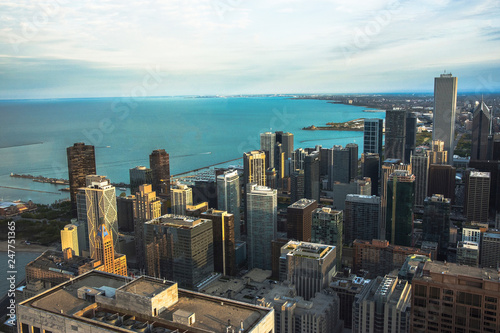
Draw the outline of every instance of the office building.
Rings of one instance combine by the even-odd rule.
[[[444,148],[444,142],[441,140],[433,140],[431,144],[431,150],[429,153],[429,160],[430,158],[429,164],[446,164],[447,162],[448,157],[448,153]]]
[[[465,193],[464,214],[468,221],[483,222],[488,222],[488,216],[490,193],[490,182],[491,178],[489,172],[468,171],[466,174],[466,188]]]
[[[208,211],[209,209],[208,202],[204,202],[194,205],[186,205],[186,216],[195,217],[200,217],[202,213]]]
[[[330,289],[338,295],[340,303],[339,310],[339,319],[343,321],[344,327],[348,329],[352,329],[352,323],[353,305],[356,295],[362,292],[364,288],[368,285],[370,281],[350,273],[350,269],[344,269],[344,272],[339,272],[335,275],[331,284],[330,285]]]
[[[336,182],[349,183],[351,177],[350,172],[351,152],[348,148],[344,148],[338,144],[333,147],[333,164],[330,175],[329,179],[329,183],[333,184]]]
[[[400,280],[397,276],[387,275],[383,277],[379,276],[371,281],[356,298],[352,308],[353,314],[353,325],[352,332],[355,333],[369,332],[378,333],[395,332],[400,333],[409,333],[411,326],[411,284],[404,280]]]
[[[431,164],[429,168],[429,176],[428,181],[427,196],[430,197],[435,194],[442,194],[445,198],[449,198],[451,200],[451,204],[454,204],[455,196],[456,169],[450,165],[443,165]]]
[[[260,133],[260,150],[264,151],[266,155],[266,166],[270,168],[274,168],[275,166],[275,152],[276,138],[276,134],[271,132]],[[266,184],[261,184],[264,185]]]
[[[213,239],[212,221],[207,219],[167,214],[144,223],[147,275],[172,280],[189,289],[196,290],[202,282],[210,276],[214,270]]]
[[[478,243],[474,242],[464,241],[459,241],[457,244],[457,264],[461,265],[465,265],[473,267],[479,267],[479,247]]]
[[[124,276],[128,276],[127,271],[127,263],[125,255],[116,253],[114,249],[113,238],[112,231],[108,231],[105,225],[101,224],[98,228],[95,245],[96,245],[93,259],[99,261],[103,266],[102,270],[106,272]]]
[[[70,197],[72,209],[72,216],[77,218],[77,201],[76,197],[79,188],[86,186],[86,176],[96,174],[95,151],[94,146],[90,145],[86,145],[83,143],[76,143],[72,146],[67,148],[67,154],[68,168],[70,191]]]
[[[73,251],[75,257],[76,256],[80,256],[78,237],[78,230],[76,225],[69,224],[64,227],[64,229],[60,231],[61,235],[61,246],[62,250],[69,248]]]
[[[139,186],[145,184],[153,184],[153,170],[144,166],[137,166],[134,168],[129,169],[130,183],[130,194],[134,194],[139,191]]]
[[[380,239],[380,198],[372,195],[366,195],[348,194],[345,201],[344,216],[344,243],[351,244],[357,239],[363,240]]]
[[[152,189],[156,192],[157,196],[161,197],[168,201],[170,198],[170,171],[169,154],[163,149],[157,149],[152,152],[149,157],[150,163],[150,167],[152,171],[152,176],[153,184]]]
[[[469,167],[481,172],[490,172],[490,186],[489,209],[489,220],[495,220],[498,213],[500,213],[500,161],[498,160],[478,161],[480,160],[470,160]]]
[[[363,153],[361,158],[362,170],[362,177],[366,178],[370,178],[371,182],[371,195],[379,196],[379,189],[380,167],[380,155],[372,153]]]
[[[271,188],[273,189],[277,189],[278,185],[278,175],[275,168],[267,168],[265,172],[266,181],[266,185]]]
[[[312,213],[317,207],[317,201],[303,198],[288,206],[287,211],[287,235],[288,239],[294,239],[292,240],[311,242]]]
[[[363,153],[370,153],[377,154],[382,157],[383,142],[384,123],[384,119],[372,118],[374,119],[364,118],[364,134],[363,149]]]
[[[386,110],[385,127],[385,151],[384,155],[385,159],[398,159],[404,161],[405,156],[406,126],[406,121],[407,115],[405,110],[396,109],[396,110]]]
[[[204,219],[208,219],[212,220],[213,238],[214,267],[214,271],[222,273],[224,275],[234,276],[236,273],[235,239],[234,226],[234,215],[225,211],[210,209],[205,212],[201,213],[200,217]]]
[[[333,207],[338,210],[344,210],[345,206],[345,202],[347,195],[351,194],[370,195],[371,193],[371,180],[368,178],[361,179],[357,179],[352,182],[348,183],[341,183],[337,182],[333,184]]]
[[[472,137],[471,154],[471,160],[487,160],[489,155],[488,146],[488,138],[491,134],[491,113],[489,109],[483,101],[475,108],[473,114]]]
[[[412,332],[420,333],[433,331],[438,332],[498,332],[499,313],[497,309],[500,292],[499,274],[496,269],[483,269],[459,265],[452,263],[435,261],[425,263],[422,269],[418,270],[412,281],[411,309],[412,315]]]
[[[404,162],[409,164],[411,159],[411,155],[415,152],[416,146],[417,121],[417,118],[415,114],[411,112],[407,114],[406,121],[405,145],[404,156]]]
[[[256,183],[261,186],[265,186],[266,155],[265,152],[261,150],[262,151],[251,151],[243,154],[244,172],[244,185],[251,183]]]
[[[378,276],[383,276],[396,269],[399,270],[407,259],[408,255],[422,255],[430,258],[430,253],[417,248],[391,245],[387,240],[374,240],[356,240],[353,242],[354,252],[353,259],[354,257],[353,267],[354,273],[361,276],[363,275],[367,278],[374,278]]]
[[[480,267],[487,267],[499,270],[500,265],[500,232],[497,230],[493,231],[488,231],[483,233],[482,236],[480,246]]]
[[[136,200],[135,195],[130,195],[125,197],[119,196],[116,198],[117,208],[117,215],[118,227],[120,231],[125,232],[133,232],[135,228],[135,218],[136,214],[135,212]]]
[[[217,188],[216,179],[198,179],[191,183],[190,187],[192,188],[192,203],[208,202],[208,207],[217,207],[218,203],[217,194]]]
[[[345,148],[349,150],[350,159],[349,164],[349,175],[350,181],[353,181],[358,175],[358,168],[359,170],[358,163],[358,145],[354,143],[348,143]]]
[[[464,225],[463,224],[462,231],[462,241],[476,242],[480,245],[481,244],[482,234],[488,230],[488,223],[471,222]]]
[[[452,164],[455,133],[456,107],[457,93],[457,78],[449,74],[442,74],[438,77],[435,78],[434,89],[434,100],[433,123],[433,140],[441,140],[444,144],[444,150],[447,151],[447,163],[451,165]]]
[[[303,198],[305,198],[305,183],[304,185],[305,179],[304,170],[295,170],[291,176],[291,192],[290,199],[291,197],[291,202],[295,202]]]
[[[449,198],[445,198],[442,194],[436,194],[431,197],[426,198],[424,202],[424,208],[422,224],[422,240],[438,243],[438,248],[437,259],[442,261],[447,260],[448,250],[449,245],[451,222],[450,224],[451,202]]]
[[[343,234],[344,219],[343,215],[343,211],[332,210],[331,208],[324,207],[322,208],[316,208],[312,213],[312,234],[311,241],[314,243],[332,245],[334,245],[336,254],[338,270],[341,268],[342,260]]]
[[[310,199],[316,200],[318,203],[320,198],[320,154],[318,150],[305,156],[304,163],[304,197]]]
[[[273,309],[216,297],[179,288],[177,283],[147,276],[142,276],[136,279],[121,277],[103,272],[93,271],[66,282],[52,289],[18,305],[18,332],[50,332],[59,333],[72,331],[100,333],[111,332],[179,332],[190,333],[213,332],[236,332],[240,330],[251,333],[266,332],[274,332],[274,313]]]
[[[305,242],[290,241],[281,248],[280,265],[280,281],[285,280],[296,286],[297,294],[306,300],[310,300],[319,292],[327,288],[336,272],[336,254],[334,246],[325,245]]]
[[[387,197],[386,220],[386,238],[391,244],[405,246],[413,246],[412,236],[413,232],[413,214],[414,198],[415,176],[407,171],[403,170],[396,170],[389,177],[387,184]]]
[[[282,149],[285,155],[284,157],[286,161],[290,158],[292,158],[292,154],[294,150],[294,136],[292,133],[286,132],[281,135],[281,139]]]
[[[415,206],[422,206],[427,195],[428,182],[429,164],[429,160],[426,150],[421,150],[411,155],[410,162],[412,171],[415,176]]]
[[[246,219],[248,252],[248,268],[259,268],[269,270],[272,268],[271,259],[271,241],[277,238],[277,191],[264,186],[260,186],[256,184],[249,184],[246,197],[247,221]]]
[[[172,214],[177,215],[186,215],[186,205],[193,205],[193,193],[192,189],[188,186],[183,184],[177,183],[171,187],[171,191],[172,203],[171,207],[172,211]]]

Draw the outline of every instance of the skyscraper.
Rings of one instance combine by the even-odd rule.
[[[152,180],[153,178],[152,188],[157,194],[159,196],[164,198],[169,201],[170,197],[170,173],[169,154],[163,149],[157,149],[152,152],[149,157],[150,161],[150,167],[152,170]]]
[[[305,157],[304,164],[304,197],[306,198],[315,200],[319,203],[320,195],[320,152],[316,151],[309,154]]]
[[[361,158],[362,168],[362,177],[367,177],[371,179],[371,195],[379,195],[379,189],[380,167],[380,155],[373,153],[363,153]]]
[[[276,134],[271,132],[260,133],[260,149],[266,152],[266,165],[269,167],[275,167],[275,156],[274,152],[276,141]]]
[[[411,155],[411,167],[412,171],[415,176],[415,205],[422,206],[427,195],[428,182],[429,164],[429,160],[426,150],[422,150]]]
[[[349,164],[349,175],[350,181],[353,181],[358,175],[358,145],[354,143],[348,143],[345,148],[349,150],[350,159]]]
[[[127,232],[133,232],[135,228],[135,219],[136,215],[135,211],[136,199],[134,195],[130,195],[128,196],[119,196],[116,198],[117,204],[117,215],[118,227],[120,231]]]
[[[383,119],[373,118],[374,119],[365,118],[364,121],[364,132],[363,153],[375,153],[382,157],[383,139]]]
[[[405,110],[394,109],[396,110],[387,110],[386,113],[385,140],[385,159],[398,159],[404,161],[405,146],[406,138],[406,120],[407,116]]]
[[[294,136],[292,133],[286,132],[282,134],[281,144],[282,142],[282,151],[284,152],[285,156],[285,160],[287,160],[290,158],[292,158],[292,154],[294,150]]]
[[[471,160],[488,160],[488,138],[491,133],[491,114],[489,109],[483,101],[474,110],[473,116],[472,133]]]
[[[417,116],[411,112],[407,114],[406,121],[405,145],[404,158],[404,163],[410,163],[410,156],[414,153],[416,146],[417,121]]]
[[[144,166],[138,166],[129,170],[130,180],[130,194],[134,194],[139,190],[139,186],[145,184],[153,184],[153,174],[152,169],[148,168]]]
[[[300,241],[311,241],[312,212],[317,208],[317,201],[309,199],[301,199],[287,207],[287,238]]]
[[[349,183],[351,177],[350,176],[351,153],[348,148],[344,148],[340,145],[333,145],[333,165],[329,179],[329,183],[332,184],[336,182]]]
[[[442,194],[436,194],[431,197],[426,198],[424,202],[424,211],[422,225],[423,232],[422,237],[424,241],[429,241],[438,243],[438,248],[437,259],[442,261],[447,260],[447,256],[450,234],[450,224],[451,202],[449,198],[445,198]]]
[[[429,168],[429,174],[428,183],[427,196],[430,197],[435,194],[442,194],[446,198],[450,198],[452,204],[454,204],[455,196],[456,169],[450,165],[443,165],[431,164]]]
[[[244,185],[251,183],[257,183],[258,185],[265,186],[266,155],[264,151],[258,151],[254,150],[243,154],[244,172]]]
[[[415,176],[409,172],[404,170],[397,170],[389,176],[387,183],[387,201],[386,224],[386,238],[392,245],[412,246],[413,222],[414,188]]]
[[[305,189],[304,178],[304,170],[295,170],[295,171],[291,176],[291,202],[295,202],[299,200],[300,199],[305,198],[304,189]]]
[[[188,186],[183,184],[177,183],[171,187],[172,207],[172,214],[177,215],[186,215],[186,205],[193,205],[193,200],[192,189]]]
[[[61,246],[62,250],[65,250],[66,248],[70,248],[74,251],[74,255],[79,256],[80,254],[78,243],[78,233],[77,226],[75,225],[69,224],[64,227],[64,228],[61,232]]]
[[[343,211],[333,210],[324,206],[323,208],[316,208],[312,213],[312,234],[311,241],[314,243],[334,245],[335,249],[337,262],[336,264],[338,269],[341,269],[342,259],[343,231],[344,222]]]
[[[247,221],[246,219],[247,233],[248,255],[248,268],[259,268],[269,270],[272,268],[271,261],[271,241],[277,237],[277,191],[264,186],[260,186],[254,183],[248,185],[246,199]]]
[[[433,140],[431,146],[431,150],[429,153],[429,157],[430,159],[429,164],[445,164],[447,163],[448,153],[444,148],[444,142],[440,140]]]
[[[441,74],[440,77],[436,77],[434,83],[434,100],[433,123],[433,140],[442,140],[444,143],[444,150],[447,151],[447,164],[452,164],[453,158],[453,142],[455,138],[456,103],[457,97],[457,78],[449,74]]]
[[[350,244],[357,239],[365,240],[380,239],[380,197],[372,195],[371,196],[354,194],[348,194],[345,201],[344,218],[344,234],[345,236],[344,243]]]
[[[467,221],[484,222],[488,221],[489,198],[490,192],[490,173],[488,172],[468,171],[466,175],[466,188],[464,208],[464,215],[467,217]]]
[[[72,216],[77,218],[77,205],[76,196],[79,188],[86,186],[86,176],[96,174],[95,151],[93,145],[86,145],[83,143],[76,143],[72,146],[67,148],[67,154],[68,168],[70,191],[70,195],[72,210]]]
[[[234,215],[234,227],[235,239],[237,240],[241,239],[240,230],[240,208],[241,204],[240,195],[240,177],[237,170],[229,170],[220,175],[217,176],[217,190],[218,210],[226,211]]]
[[[92,258],[100,261],[103,266],[103,271],[115,274],[124,276],[128,276],[127,272],[126,255],[115,253],[112,231],[106,228],[105,224],[101,224],[98,228],[96,235],[95,250],[94,255]]]

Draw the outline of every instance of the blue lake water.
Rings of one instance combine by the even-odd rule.
[[[149,155],[153,149],[164,148],[170,155],[171,173],[174,174],[243,156],[243,152],[259,148],[259,133],[267,131],[288,131],[294,134],[295,148],[320,146],[330,147],[336,144],[345,145],[351,142],[357,143],[361,154],[363,143],[363,132],[337,131],[305,131],[300,128],[311,125],[323,125],[329,122],[342,122],[358,118],[385,118],[385,113],[363,112],[364,107],[329,103],[318,100],[299,100],[282,97],[219,98],[155,97],[134,101],[115,98],[0,101],[0,186],[6,186],[52,192],[42,193],[0,188],[0,200],[32,200],[38,203],[49,203],[69,197],[67,193],[58,191],[62,186],[36,183],[29,180],[10,177],[10,173],[28,174],[67,179],[66,148],[76,142],[96,145],[97,174],[108,176],[112,182],[129,182],[129,169],[139,165],[149,166]]]

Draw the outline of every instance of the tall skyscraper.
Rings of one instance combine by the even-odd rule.
[[[383,129],[384,131],[383,119],[373,118],[372,119],[366,118],[364,121],[364,132],[363,153],[375,153],[382,157],[383,139]]]
[[[314,243],[334,245],[335,249],[337,262],[336,265],[339,270],[342,266],[342,253],[344,220],[343,211],[333,210],[324,206],[323,208],[316,208],[312,213],[312,234],[311,241]]]
[[[287,238],[299,241],[311,241],[312,212],[317,208],[317,201],[309,199],[301,199],[287,207]]]
[[[444,143],[444,150],[447,151],[447,164],[452,164],[453,160],[453,142],[455,138],[456,105],[457,97],[457,78],[449,74],[441,74],[440,77],[436,77],[434,83],[434,100],[433,123],[433,140],[442,140]]]
[[[415,176],[415,205],[422,206],[427,195],[428,182],[429,164],[429,160],[426,150],[422,150],[411,155],[410,163],[412,171]]]
[[[152,169],[148,168],[144,166],[138,166],[129,170],[130,180],[130,192],[131,194],[135,194],[139,190],[139,186],[145,184],[153,184],[153,174]]]
[[[467,221],[484,222],[488,221],[489,198],[490,192],[490,173],[488,172],[468,171],[466,175],[466,190],[464,208],[464,215],[467,217]]]
[[[95,250],[94,255],[92,258],[100,261],[103,266],[103,271],[115,274],[124,276],[128,276],[127,272],[126,255],[115,253],[112,231],[106,228],[105,224],[100,224],[97,231],[96,235]]]
[[[397,170],[389,176],[387,183],[387,201],[386,224],[386,238],[392,245],[412,246],[413,222],[414,189],[415,183],[415,176],[407,171],[403,170]]]
[[[404,157],[406,141],[406,121],[407,115],[405,110],[396,109],[396,110],[386,110],[385,143],[385,159],[398,159],[404,162]]]
[[[266,165],[269,167],[275,167],[275,156],[274,151],[276,143],[276,134],[271,132],[260,133],[260,149],[266,152]]]
[[[119,230],[125,232],[134,232],[135,228],[135,223],[136,213],[135,211],[136,199],[134,195],[127,196],[119,196],[116,198],[117,208],[117,220]]]
[[[353,181],[358,175],[358,145],[354,143],[348,143],[345,148],[349,150],[350,159],[349,164],[349,175],[350,181]]]
[[[72,146],[67,148],[67,154],[68,168],[70,191],[70,197],[72,209],[72,216],[77,218],[77,203],[76,196],[79,188],[86,186],[86,176],[96,174],[95,151],[94,146],[90,145],[86,145],[83,143],[76,143]]]
[[[344,216],[344,234],[345,236],[344,243],[351,244],[357,239],[365,240],[380,239],[380,197],[372,195],[371,196],[354,194],[348,194],[345,201]]]
[[[236,240],[241,240],[240,225],[240,209],[241,205],[240,192],[240,177],[237,170],[229,170],[220,175],[217,176],[217,190],[218,210],[226,211],[234,215],[234,231]]]
[[[329,179],[329,183],[332,184],[336,182],[349,183],[351,177],[350,176],[351,153],[348,148],[344,148],[340,145],[334,145],[333,150],[333,165]]]
[[[177,215],[186,215],[186,205],[193,205],[193,198],[192,189],[188,186],[183,184],[177,183],[171,187],[172,207],[172,214]]]
[[[85,199],[85,208],[89,243],[90,257],[95,258],[97,235],[100,225],[104,224],[107,230],[112,234],[114,247],[116,247],[118,238],[118,228],[117,217],[116,196],[115,187],[111,185],[109,180],[105,176],[91,175],[86,176],[86,187],[82,189],[84,191]]]
[[[295,202],[305,197],[304,188],[305,190],[304,170],[296,170],[291,176],[291,202]]]
[[[480,160],[471,160],[468,166],[482,172],[489,172],[491,180],[490,185],[489,211],[489,220],[495,220],[498,213],[500,213],[500,161],[498,160],[478,161]]]
[[[262,151],[251,151],[243,154],[244,172],[244,185],[251,183],[257,183],[258,185],[265,186],[266,155],[265,152],[261,150]]]
[[[450,198],[452,204],[454,204],[455,196],[456,169],[450,165],[443,165],[431,164],[429,168],[429,176],[428,181],[427,196],[430,197],[435,194],[442,194],[446,198]]]
[[[417,121],[417,116],[411,112],[407,114],[406,121],[405,145],[404,158],[404,163],[410,163],[410,156],[414,153],[416,146]]]
[[[451,223],[450,225],[451,202],[449,198],[445,198],[442,194],[436,194],[431,197],[426,198],[424,202],[424,209],[422,225],[423,233],[421,238],[425,241],[429,241],[438,243],[438,248],[437,259],[443,261],[448,260],[447,256],[449,243]]]
[[[448,153],[444,148],[444,142],[440,140],[433,140],[431,146],[431,150],[429,153],[429,157],[430,159],[429,164],[445,164],[447,163]]]
[[[491,114],[489,109],[483,101],[474,110],[473,116],[472,133],[471,160],[488,160],[488,138],[491,134]]]
[[[371,179],[372,186],[371,187],[371,195],[379,195],[379,189],[380,167],[380,155],[373,153],[363,153],[361,158],[362,168],[362,177],[367,177]]]
[[[157,149],[152,152],[149,157],[150,161],[150,167],[152,171],[153,184],[152,189],[156,192],[158,196],[165,198],[166,200],[170,200],[170,173],[169,154],[163,149]]]
[[[67,248],[69,248],[74,251],[74,255],[79,256],[80,256],[78,237],[77,225],[67,224],[61,232],[61,247],[63,251]]]
[[[285,160],[287,160],[290,158],[292,158],[292,154],[294,150],[294,136],[292,133],[286,132],[282,134],[281,142],[282,144],[282,149],[285,155]]]
[[[271,261],[271,241],[277,237],[277,191],[264,186],[260,186],[256,184],[250,184],[247,191],[246,198],[247,221],[246,219],[247,233],[248,255],[248,268],[259,268],[269,270],[272,268]]]
[[[304,194],[305,198],[316,200],[318,203],[320,198],[320,153],[317,151],[309,154],[305,157],[304,164]]]

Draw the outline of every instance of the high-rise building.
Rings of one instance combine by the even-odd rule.
[[[364,122],[364,134],[363,149],[363,153],[373,153],[382,156],[383,140],[383,132],[384,130],[383,119],[374,118],[370,119],[365,117]]]
[[[417,121],[417,116],[411,112],[407,114],[406,121],[405,145],[404,158],[404,162],[408,164],[410,161],[411,155],[415,152],[416,146]]]
[[[109,180],[105,176],[91,175],[86,176],[86,187],[82,189],[82,195],[84,192],[85,202],[85,207],[89,244],[90,256],[95,259],[96,239],[99,227],[102,223],[105,225],[107,230],[112,234],[115,251],[118,240],[118,226],[117,217],[116,196],[115,187],[111,185]]]
[[[129,171],[130,179],[130,192],[131,194],[135,194],[139,190],[139,186],[145,184],[153,184],[153,170],[144,166],[136,166],[135,168],[131,168]]]
[[[434,100],[433,123],[433,140],[440,140],[444,142],[444,150],[447,151],[447,163],[451,165],[453,160],[453,154],[455,134],[456,107],[457,95],[457,78],[449,74],[441,74],[439,78],[435,77],[434,90]]]
[[[260,133],[260,150],[265,151],[266,157],[266,166],[271,167],[275,167],[275,153],[274,153],[276,142],[276,134],[271,132]]]
[[[467,218],[467,221],[486,222],[488,221],[489,198],[490,194],[490,173],[488,172],[468,171],[466,175],[466,187],[464,209],[464,214]]]
[[[294,239],[292,240],[311,242],[312,213],[317,207],[317,201],[303,198],[299,200],[288,206],[287,211],[287,235],[288,239]]]
[[[83,143],[76,143],[72,146],[67,148],[67,154],[68,168],[70,191],[70,197],[72,208],[72,213],[73,217],[77,217],[77,201],[76,196],[79,188],[86,186],[86,176],[96,174],[95,151],[94,146],[90,145],[86,145]]]
[[[474,242],[466,241],[459,241],[457,244],[457,264],[461,265],[465,265],[473,267],[479,267],[479,247],[478,243]]]
[[[136,215],[135,211],[136,201],[135,195],[130,195],[125,197],[118,196],[116,199],[117,205],[117,215],[118,227],[120,231],[127,232],[133,232],[135,228],[135,219]]]
[[[199,216],[204,219],[208,219],[212,220],[213,238],[214,267],[214,271],[222,273],[224,275],[234,276],[236,273],[235,239],[234,226],[234,215],[225,211],[210,209]]]
[[[500,213],[500,161],[498,160],[478,161],[480,160],[471,160],[468,166],[482,172],[489,172],[491,180],[490,185],[489,210],[489,220],[495,220],[498,213]]]
[[[352,310],[353,312],[353,323],[352,332],[355,333],[369,332],[378,333],[392,332],[397,333],[410,333],[411,324],[411,284],[407,281],[398,279],[398,276],[387,275],[383,277],[380,276],[372,280],[355,299]]]
[[[424,209],[422,225],[423,232],[422,237],[423,241],[438,242],[438,250],[437,259],[443,261],[447,259],[450,235],[450,226],[451,202],[449,198],[445,198],[442,194],[436,194],[431,197],[426,198],[424,202]]]
[[[305,197],[304,191],[305,187],[304,180],[304,170],[296,170],[291,176],[291,202],[295,202]]]
[[[79,256],[80,254],[78,243],[78,231],[77,226],[71,224],[67,224],[61,232],[61,246],[62,250],[69,248],[73,251],[75,256]]]
[[[429,153],[429,164],[445,164],[447,163],[448,153],[444,148],[444,142],[441,140],[433,140],[431,146],[431,150]]]
[[[333,207],[337,210],[343,210],[345,207],[345,200],[348,194],[352,194],[371,195],[371,182],[369,178],[364,178],[362,179],[356,179],[355,181],[348,183],[341,183],[337,182],[333,184]]]
[[[186,214],[187,216],[196,217],[200,217],[202,213],[208,211],[209,209],[208,202],[204,202],[194,205],[186,205]]]
[[[344,216],[344,243],[351,244],[357,239],[364,240],[380,239],[380,197],[375,196],[352,194],[348,194],[345,201]]]
[[[167,214],[155,219],[145,222],[144,227],[146,237],[145,242],[146,246],[147,274],[155,277],[164,278],[178,282],[180,285],[190,289],[197,289],[197,285],[210,276],[214,270],[213,241],[213,236],[212,221],[208,219],[194,219],[190,217]]]
[[[152,152],[149,157],[150,161],[150,167],[152,170],[152,175],[153,183],[152,189],[156,192],[159,197],[163,197],[168,201],[170,198],[170,171],[169,154],[163,149],[157,149]]]
[[[312,233],[311,242],[320,244],[333,245],[335,249],[337,261],[337,268],[340,269],[342,262],[343,234],[344,220],[343,211],[332,210],[331,208],[324,207],[322,208],[316,208],[312,213]]]
[[[220,175],[217,176],[217,200],[218,204],[217,206],[219,210],[226,211],[234,215],[234,227],[235,239],[237,240],[241,239],[240,228],[240,208],[241,204],[240,193],[240,177],[237,170],[229,170]]]
[[[350,273],[350,269],[344,269],[344,272],[338,272],[334,277],[333,281],[330,285],[330,289],[336,293],[339,298],[340,303],[339,310],[339,317],[344,323],[344,327],[348,329],[352,329],[352,323],[353,305],[356,296],[363,291],[370,281]]]
[[[497,230],[493,231],[488,231],[483,233],[482,236],[480,246],[480,263],[481,267],[487,267],[497,269],[497,271],[500,266],[500,232]]]
[[[103,266],[102,270],[106,272],[124,276],[127,276],[127,268],[126,257],[125,255],[116,253],[114,247],[112,231],[106,228],[105,224],[99,225],[96,237],[94,256],[92,258],[101,262]]]
[[[406,136],[406,121],[407,115],[405,110],[395,109],[397,110],[387,110],[386,113],[385,123],[386,121],[385,130],[385,153],[384,155],[385,159],[398,159],[404,161],[405,156]]]
[[[251,151],[243,154],[244,172],[244,185],[251,183],[257,183],[258,185],[265,186],[266,155],[265,152],[261,150],[262,151]]]
[[[260,186],[256,184],[249,184],[246,196],[246,211],[247,218],[246,222],[247,230],[248,258],[248,264],[249,268],[259,268],[269,270],[271,269],[271,241],[277,237],[277,191],[264,186]]]
[[[277,189],[278,181],[278,176],[275,168],[267,168],[265,172],[266,181],[266,185],[271,188],[273,189]]]
[[[429,160],[426,150],[422,150],[411,155],[411,167],[412,171],[415,176],[415,206],[422,206],[427,195],[428,182],[429,164]]]
[[[315,200],[319,203],[320,195],[320,155],[319,151],[316,151],[307,155],[304,160],[304,197],[306,198]]]
[[[280,280],[286,280],[296,286],[297,294],[307,300],[309,300],[315,296],[317,292],[327,288],[336,272],[336,252],[334,246],[304,242],[290,241],[281,248],[280,265]]]
[[[349,164],[349,175],[350,181],[353,181],[358,175],[358,145],[354,143],[348,143],[345,148],[349,150],[350,159]]]
[[[345,183],[349,183],[350,179],[350,172],[351,152],[348,148],[344,148],[340,145],[335,145],[333,148],[333,165],[330,178],[329,176],[329,183],[334,184],[332,183],[338,182]]]
[[[307,153],[303,148],[298,148],[293,152],[292,157],[293,162],[293,166],[292,170],[298,170],[296,169],[303,170],[304,170],[304,160]]]
[[[281,137],[282,149],[285,155],[285,160],[287,160],[290,158],[292,158],[292,154],[294,150],[294,136],[292,133],[286,132],[284,133],[283,133]]]
[[[172,207],[172,215],[186,215],[186,205],[193,205],[193,196],[192,189],[188,186],[183,184],[177,183],[171,187]]]
[[[372,153],[363,153],[361,158],[362,168],[362,177],[367,177],[371,179],[371,195],[379,195],[379,189],[380,167],[380,155]]]
[[[135,241],[137,264],[140,269],[145,269],[146,267],[145,238],[144,227],[144,222],[155,219],[161,216],[161,201],[156,196],[156,192],[152,190],[152,185],[144,184],[139,186],[138,192],[136,194],[135,208],[136,214],[134,233],[135,235]]]
[[[483,269],[465,266],[447,262],[431,261],[424,263],[423,267],[418,269],[416,274],[412,281],[411,309],[412,315],[412,332],[416,333],[433,332],[498,332],[499,313],[497,308],[500,295],[499,275],[496,269]]]
[[[431,164],[429,168],[429,176],[428,181],[427,196],[430,197],[435,194],[441,194],[445,197],[450,199],[452,204],[454,204],[455,196],[456,169],[450,165],[443,165]]]
[[[489,109],[483,101],[474,110],[473,116],[472,135],[471,156],[471,160],[487,160],[488,154],[488,138],[491,133],[491,114]]]
[[[386,220],[386,239],[395,245],[408,246],[412,246],[413,222],[414,191],[415,183],[415,176],[407,171],[403,170],[396,170],[389,177],[387,184],[387,197]]]

